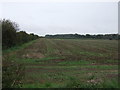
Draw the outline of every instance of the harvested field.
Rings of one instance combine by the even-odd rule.
[[[43,38],[35,41],[35,42],[28,46],[22,49],[15,51],[11,51],[10,57],[11,57],[15,58],[13,60],[17,61],[17,62],[25,65],[25,77],[23,81],[24,82],[23,87],[24,88],[72,88],[76,87],[81,88],[94,88],[98,87],[105,88],[118,87],[117,78],[118,80],[118,41],[116,40],[93,40],[73,39],[47,39]]]

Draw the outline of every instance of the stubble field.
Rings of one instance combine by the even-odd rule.
[[[40,38],[42,39],[38,39],[30,44],[16,50],[11,50],[10,52],[8,51],[9,56],[14,60],[19,63],[24,64],[25,68],[25,76],[23,80],[23,88],[78,88],[100,88],[107,88],[118,87],[118,41],[116,40],[102,40],[74,39],[50,39]]]

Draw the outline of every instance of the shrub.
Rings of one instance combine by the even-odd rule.
[[[10,60],[8,56],[7,56],[3,58],[2,73],[2,87],[5,88],[14,88],[19,87],[17,88],[21,87],[22,81],[22,80],[24,77],[24,66],[15,62],[13,61],[15,60]]]

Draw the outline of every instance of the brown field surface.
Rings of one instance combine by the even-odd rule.
[[[118,41],[116,40],[101,40],[75,39],[47,39],[43,38],[37,40],[33,43],[24,48],[21,49],[16,51],[12,51],[10,54],[14,57],[17,62],[25,65],[25,77],[23,81],[24,82],[23,87],[24,88],[59,88],[80,87],[86,88],[105,87],[118,87],[117,78],[118,80]]]

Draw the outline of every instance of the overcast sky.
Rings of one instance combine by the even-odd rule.
[[[25,31],[29,33],[34,33],[39,35],[54,34],[68,34],[72,33],[72,34],[76,33],[81,34],[97,34],[114,33],[118,33],[118,3],[116,2],[83,2],[85,3],[79,2],[74,2],[68,3],[70,2],[58,3],[53,2],[55,3],[50,2],[52,3],[3,3],[2,6],[2,18],[9,19],[19,24],[20,31],[21,30]]]

